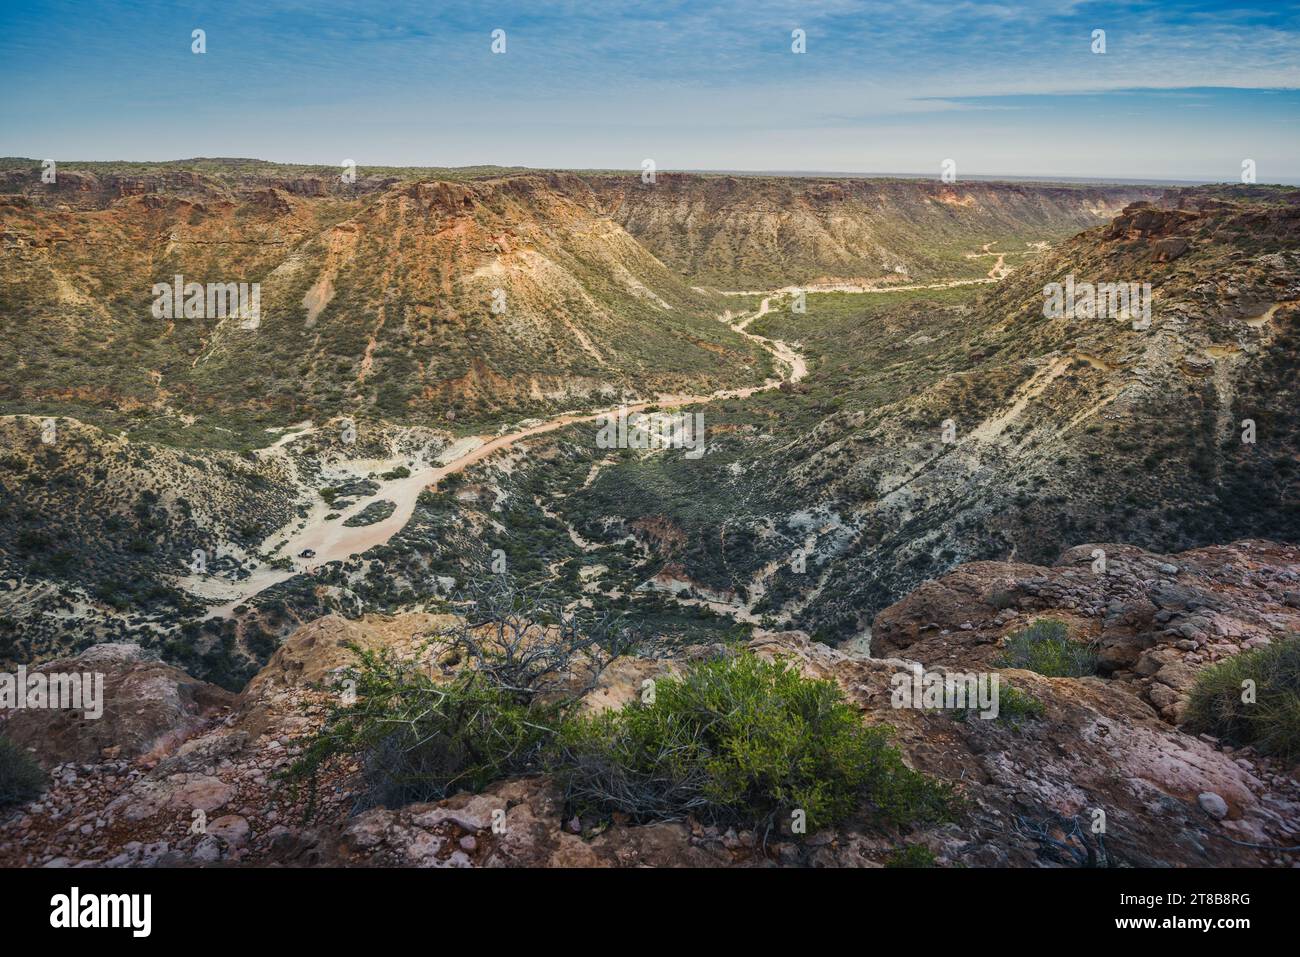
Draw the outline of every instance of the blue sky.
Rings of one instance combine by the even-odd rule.
[[[39,158],[156,160],[198,156],[243,156],[290,162],[426,165],[496,164],[575,168],[636,168],[649,157],[661,168],[937,173],[944,158],[955,159],[958,174],[1237,180],[1243,158],[1255,159],[1260,182],[1300,182],[1300,6],[1292,4],[1009,2],[680,2],[615,3],[342,2],[69,3],[34,0],[0,9],[0,154]],[[206,30],[207,53],[191,54],[191,30]],[[791,53],[791,30],[806,30],[807,53]],[[506,54],[491,53],[491,31],[506,30]],[[1092,31],[1106,30],[1106,54],[1092,53]]]

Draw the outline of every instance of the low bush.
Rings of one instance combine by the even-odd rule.
[[[45,774],[35,760],[24,750],[5,737],[0,737],[0,807],[31,801],[40,795],[44,789],[46,781]]]
[[[748,652],[692,665],[682,677],[658,681],[653,703],[634,702],[621,710],[571,719],[562,727],[551,767],[572,809],[580,814],[621,812],[640,822],[681,818],[689,814],[705,822],[756,828],[766,835],[801,809],[810,830],[837,823],[867,804],[881,822],[896,824],[945,818],[951,802],[950,790],[907,767],[889,742],[890,728],[867,726],[832,681],[808,679],[786,664],[765,662]]]
[[[1072,640],[1069,636],[1068,627],[1064,622],[1053,619],[1038,619],[1025,628],[1009,636],[1003,648],[1003,655],[998,663],[998,667],[1027,669],[1049,677],[1078,677],[1096,674],[1098,658],[1095,648],[1090,644]]]
[[[1002,681],[999,691],[999,718],[1013,720],[1022,719],[1039,719],[1045,714],[1045,707],[1040,701],[1029,694]]]
[[[396,659],[388,650],[370,651],[349,644],[358,661],[336,681],[337,703],[329,710],[319,732],[307,739],[282,777],[292,785],[305,783],[309,789],[308,814],[314,810],[315,790],[322,770],[337,759],[354,760],[360,765],[362,787],[356,806],[394,806],[441,799],[460,790],[479,791],[503,777],[540,770],[543,756],[564,719],[591,688],[608,661],[626,649],[628,638],[607,620],[587,621],[565,611],[563,606],[518,589],[504,576],[473,596],[474,612],[458,625],[431,638],[429,651],[417,661]],[[434,658],[448,669],[435,677]]]
[[[435,637],[436,665],[397,660],[388,652],[352,648],[358,663],[344,671],[338,690],[347,692],[298,754],[283,778],[310,786],[309,815],[321,770],[339,759],[360,766],[359,807],[438,800],[460,790],[479,791],[496,780],[518,774],[548,772],[562,785],[570,811],[583,815],[621,812],[641,823],[692,816],[701,821],[754,828],[766,837],[800,810],[809,831],[830,825],[864,810],[880,823],[897,825],[946,819],[953,802],[950,789],[907,767],[884,726],[868,726],[833,682],[806,678],[790,665],[764,662],[747,650],[690,666],[682,677],[659,680],[652,700],[592,716],[579,716],[577,706],[611,658],[628,650],[629,637],[602,624],[578,622],[558,607],[535,603],[503,583],[498,594],[479,600],[462,624]]]
[[[996,720],[1003,720],[1018,723],[1019,719],[1035,720],[1044,716],[1046,708],[1040,700],[1001,679],[998,690],[998,714]],[[959,719],[978,718],[980,712],[978,708],[963,708],[955,711],[953,716]]]
[[[327,715],[323,727],[298,756],[286,775],[290,781],[308,780],[313,788],[319,771],[329,760],[342,755],[358,757],[364,788],[357,805],[397,807],[414,802],[438,800],[463,789],[477,791],[503,777],[533,769],[552,730],[555,716],[523,704],[473,671],[465,671],[449,682],[436,681],[412,663],[396,661],[388,651],[373,652],[351,646],[360,663],[345,670],[339,683],[340,701]]]
[[[931,868],[936,866],[936,859],[934,853],[924,845],[913,844],[893,850],[884,863],[886,868]]]
[[[1248,650],[1207,668],[1198,676],[1191,693],[1185,723],[1192,731],[1208,733],[1237,745],[1249,745],[1287,760],[1300,759],[1300,636]]]

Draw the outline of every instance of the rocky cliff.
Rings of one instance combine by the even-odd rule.
[[[987,267],[964,252],[991,240],[1018,247],[1057,239],[1102,220],[1130,199],[1155,195],[1144,188],[815,180],[666,175],[646,185],[637,176],[384,170],[345,183],[321,170],[232,161],[145,165],[65,164],[54,183],[42,183],[39,166],[10,162],[0,172],[0,309],[18,347],[0,357],[0,400],[8,411],[48,409],[123,425],[195,416],[204,443],[219,444],[222,429],[248,440],[256,423],[346,413],[406,421],[472,422],[603,403],[628,393],[693,392],[763,380],[763,355],[715,318],[732,303],[703,288],[756,289],[833,279],[897,283],[919,278],[983,275]],[[260,318],[255,330],[225,315],[155,317],[154,285],[258,283]]]
[[[75,665],[107,669],[111,689],[104,718],[51,736],[31,733],[45,719],[13,711],[0,730],[30,745],[51,773],[50,790],[0,823],[0,864],[136,866],[232,863],[307,866],[880,866],[903,843],[927,847],[940,866],[1290,865],[1300,841],[1300,785],[1294,765],[1179,727],[1190,682],[1211,663],[1284,639],[1300,630],[1300,550],[1263,541],[1244,541],[1169,556],[1105,543],[1079,544],[1050,566],[976,562],[926,584],[875,618],[871,654],[837,651],[796,632],[757,632],[750,645],[759,655],[793,661],[804,674],[835,680],[868,724],[890,724],[909,764],[956,787],[963,808],[952,822],[899,833],[862,819],[801,837],[781,836],[765,845],[752,832],[710,828],[690,820],[641,826],[616,818],[596,829],[566,819],[561,798],[546,778],[518,778],[436,803],[352,812],[357,766],[341,762],[320,785],[316,817],[304,824],[307,795],[278,785],[275,776],[325,712],[330,675],[353,658],[348,645],[415,655],[422,637],[453,620],[420,613],[349,621],[331,616],[299,628],[235,702],[137,654],[90,651]],[[891,706],[893,678],[916,662],[933,671],[994,673],[1041,706],[1036,713],[997,720]],[[1106,667],[1095,677],[1055,678],[996,665],[1007,636],[1042,616],[1053,616],[1099,647]],[[643,678],[663,675],[716,649],[694,648],[668,658],[651,655],[618,659],[606,671],[590,706],[615,707],[639,694]],[[1110,556],[1101,574],[1090,563],[1097,548]],[[1092,826],[1100,809],[1107,823],[1099,833]]]
[[[667,264],[698,282],[726,289],[760,289],[841,282],[913,282],[938,278],[979,277],[988,269],[964,254],[984,243],[1000,244],[1003,249],[1022,248],[1028,243],[1053,241],[1108,219],[1129,202],[1159,198],[1159,190],[1143,187],[964,182],[949,184],[927,180],[881,180],[713,176],[659,174],[652,185],[629,177],[593,177],[592,189],[601,209]]]
[[[781,298],[749,328],[797,345],[809,359],[809,376],[778,395],[754,398],[745,408],[714,407],[715,442],[710,455],[689,468],[669,457],[603,468],[596,480],[555,506],[586,538],[653,527],[657,536],[640,536],[663,587],[692,587],[711,604],[791,623],[829,640],[860,635],[875,613],[939,571],[980,558],[1049,563],[1074,540],[1107,540],[1172,552],[1247,535],[1290,541],[1300,539],[1300,426],[1296,371],[1300,337],[1300,196],[1294,189],[1174,191],[1160,203],[1134,202],[1112,221],[1017,262],[1010,275],[985,289],[808,295],[803,313]],[[1048,289],[1073,283],[1149,286],[1149,320],[1111,315],[1045,316]]]

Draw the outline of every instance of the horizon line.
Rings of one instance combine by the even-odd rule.
[[[1207,185],[1300,186],[1300,177],[1279,179],[1271,182],[1246,184],[1232,180],[1209,177],[1177,178],[1146,176],[1120,177],[1071,174],[1003,173],[969,173],[958,176],[950,185],[956,185],[964,180],[1085,184],[1195,186]],[[764,176],[784,178],[889,179],[912,179],[941,181],[941,177],[933,173],[890,171],[861,171],[804,169],[767,169],[660,167],[654,171],[659,174],[700,175]],[[420,169],[457,171],[484,168],[537,173],[564,172],[579,174],[617,174],[640,175],[641,168],[540,166],[483,162],[449,166],[431,165],[357,163],[357,170],[373,169],[378,170]],[[119,159],[91,159],[57,160],[58,164],[74,167],[80,164],[175,165],[204,162],[265,164],[271,166],[293,166],[316,169],[341,168],[342,164],[294,160],[286,161],[234,156],[195,156],[182,158],[137,160]],[[27,162],[38,164],[44,160],[23,156],[0,156],[0,163]]]

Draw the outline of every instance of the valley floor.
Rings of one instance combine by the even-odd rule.
[[[997,281],[1008,274],[1004,254],[990,254],[986,243],[979,252],[967,256],[997,255],[998,260],[985,279],[949,279],[926,284],[870,285],[820,283],[755,292],[725,291],[725,295],[762,297],[757,309],[733,318],[728,314],[723,320],[736,332],[771,354],[782,376],[757,386],[719,389],[702,395],[662,394],[655,398],[591,412],[558,414],[501,435],[466,437],[442,453],[436,462],[417,464],[412,474],[349,506],[347,510],[332,516],[328,507],[316,502],[307,520],[270,538],[262,550],[289,557],[291,568],[262,567],[239,581],[222,580],[204,572],[176,580],[178,585],[199,598],[223,602],[211,610],[210,617],[227,617],[248,600],[275,585],[331,562],[344,562],[386,543],[410,521],[420,493],[520,442],[576,424],[599,421],[614,413],[635,414],[651,409],[666,410],[744,398],[802,381],[809,371],[805,358],[787,343],[748,332],[749,324],[771,313],[773,299],[780,299],[788,308],[796,295],[829,293],[872,294],[945,289]],[[371,524],[350,526],[345,523],[379,502],[391,502],[395,507],[387,518]],[[287,445],[318,430],[308,422],[292,430],[271,445],[263,454],[278,454]],[[400,460],[364,464],[380,470],[401,464]]]

